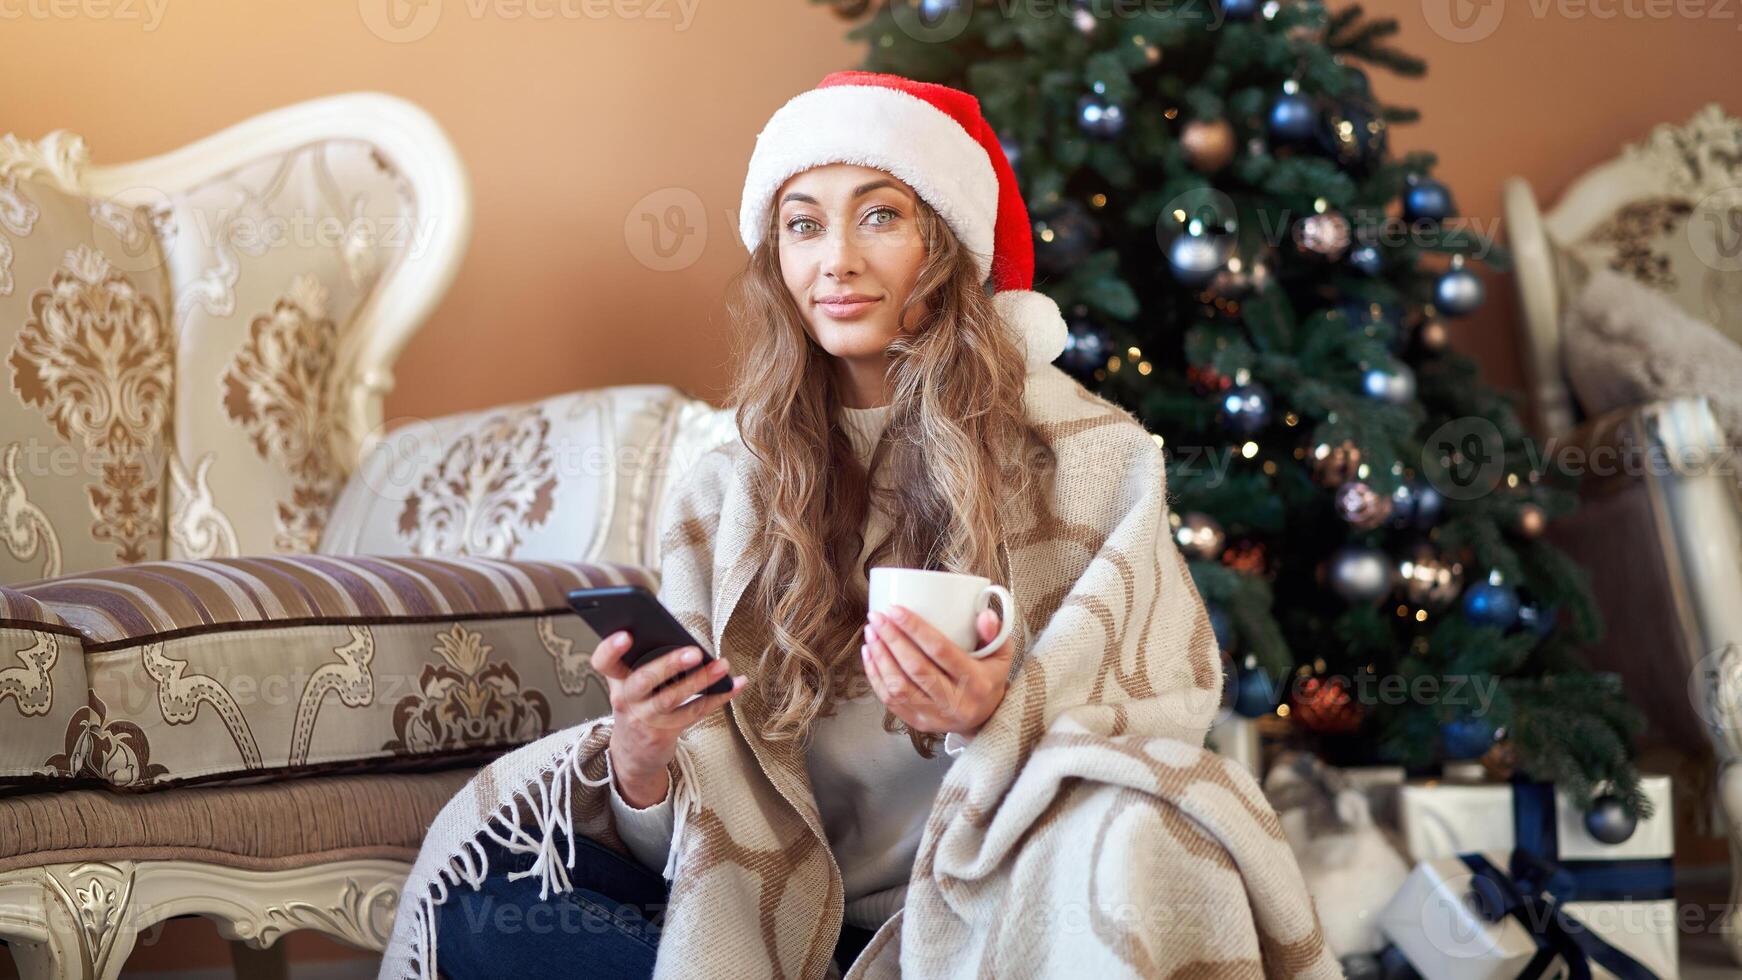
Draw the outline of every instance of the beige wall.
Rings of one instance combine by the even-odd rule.
[[[745,163],[760,125],[782,100],[858,57],[839,20],[805,0],[588,0],[569,0],[572,10],[664,11],[669,17],[534,19],[526,12],[557,9],[558,0],[422,0],[441,15],[426,37],[402,44],[381,39],[365,24],[390,0],[0,0],[0,130],[31,137],[60,126],[86,134],[101,161],[161,152],[256,112],[305,98],[360,88],[395,92],[428,107],[449,131],[470,168],[476,201],[476,234],[454,289],[402,358],[389,416],[430,415],[609,383],[663,381],[718,398],[727,354],[720,299],[725,280],[744,260],[732,222]],[[1503,176],[1522,172],[1547,196],[1658,120],[1682,118],[1703,102],[1734,94],[1734,67],[1742,53],[1742,13],[1712,0],[1713,18],[1599,18],[1585,0],[1508,2],[1499,26],[1475,44],[1447,39],[1429,26],[1454,0],[1374,0],[1368,9],[1393,12],[1403,23],[1402,46],[1429,59],[1429,78],[1412,83],[1375,73],[1382,95],[1423,109],[1425,122],[1396,131],[1395,147],[1433,149],[1466,215],[1492,223]],[[636,202],[670,186],[691,189],[706,209],[706,235],[696,261],[679,272],[655,272],[635,256],[649,241]],[[1489,311],[1457,327],[1456,336],[1501,385],[1519,384],[1510,286],[1497,279]],[[1643,0],[1596,0],[1597,11],[1655,10]]]

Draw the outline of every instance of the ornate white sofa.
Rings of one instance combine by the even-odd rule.
[[[421,109],[386,95],[352,93],[271,112],[160,158],[95,167],[77,135],[0,141],[0,474],[0,934],[25,977],[115,977],[141,932],[174,914],[214,918],[246,976],[283,975],[272,944],[289,930],[313,929],[369,950],[384,946],[401,883],[431,817],[482,761],[512,746],[609,710],[603,684],[585,666],[596,638],[561,600],[576,585],[654,581],[661,496],[691,459],[734,434],[731,416],[666,385],[620,386],[387,428],[381,414],[395,357],[448,287],[469,240],[467,176],[445,135]]]
[[[1547,446],[1578,451],[1562,458],[1588,469],[1577,513],[1550,526],[1556,541],[1587,568],[1606,621],[1606,636],[1589,654],[1597,666],[1620,673],[1661,737],[1716,759],[1715,792],[1702,801],[1731,839],[1731,910],[1742,904],[1742,494],[1738,493],[1737,432],[1726,433],[1713,402],[1742,394],[1742,375],[1704,391],[1677,381],[1711,365],[1677,371],[1667,362],[1693,348],[1669,324],[1702,334],[1708,350],[1725,347],[1720,336],[1742,346],[1742,124],[1713,105],[1680,126],[1660,126],[1645,140],[1577,179],[1546,214],[1523,178],[1507,181],[1503,202],[1524,324],[1526,368],[1539,439]],[[1577,317],[1592,304],[1581,295],[1601,269],[1641,282],[1657,304],[1655,323],[1601,324],[1594,334]],[[1635,328],[1613,365],[1619,384],[1596,376],[1590,345],[1624,326]],[[1648,389],[1635,404],[1582,404],[1579,381],[1590,402],[1611,391]],[[1733,912],[1720,927],[1733,956],[1742,963],[1742,925]]]

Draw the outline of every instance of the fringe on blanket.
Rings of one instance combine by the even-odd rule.
[[[594,787],[609,786],[613,778],[609,751],[604,752],[605,772],[599,780],[588,777],[581,769],[581,749],[592,729],[579,730],[563,750],[530,781],[509,791],[497,804],[478,834],[468,839],[437,868],[426,890],[415,896],[402,896],[399,915],[411,915],[413,960],[400,975],[403,980],[435,980],[438,955],[433,906],[447,902],[451,890],[463,883],[477,891],[490,871],[481,840],[486,836],[511,853],[536,855],[532,867],[506,875],[510,881],[537,876],[541,901],[547,900],[552,892],[567,893],[574,887],[569,875],[575,860],[572,782]],[[680,739],[675,755],[680,775],[673,783],[674,827],[668,859],[661,873],[667,881],[674,881],[685,830],[692,812],[699,810],[694,762],[688,746]],[[529,811],[532,815],[531,827],[523,825],[518,815]],[[553,832],[561,830],[567,846],[564,854]],[[404,907],[407,900],[415,902],[411,908]]]

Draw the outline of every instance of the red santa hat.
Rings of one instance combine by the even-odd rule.
[[[777,191],[792,175],[829,163],[849,163],[883,170],[903,181],[940,214],[976,260],[982,279],[992,278],[994,304],[1023,347],[1029,372],[1048,366],[1065,348],[1067,329],[1057,304],[1033,289],[1033,240],[1027,211],[1003,148],[972,94],[943,85],[914,81],[900,76],[860,71],[831,72],[814,88],[791,99],[775,112],[759,135],[748,169],[740,210],[740,236],[752,252],[762,240]]]

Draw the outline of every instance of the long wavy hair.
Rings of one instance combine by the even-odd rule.
[[[864,570],[884,564],[971,573],[1008,585],[1000,553],[1001,513],[1029,492],[1029,468],[1020,462],[1039,444],[1024,415],[1024,353],[991,302],[971,254],[936,211],[917,198],[916,220],[926,254],[898,322],[907,324],[911,311],[925,311],[888,346],[891,401],[886,429],[868,465],[885,475],[873,483],[842,425],[833,356],[812,338],[780,272],[778,209],[772,209],[764,238],[730,286],[728,305],[735,327],[738,368],[727,403],[735,407],[740,437],[752,458],[749,491],[767,517],[753,555],[758,572],[745,591],[744,607],[767,627],[751,692],[768,708],[765,739],[808,743],[813,719],[833,714],[834,702],[870,691],[857,655],[869,595],[849,569],[860,553],[873,493],[893,523],[889,535],[865,561]],[[914,730],[885,709],[885,731],[907,731],[921,757],[932,758],[943,736]]]

